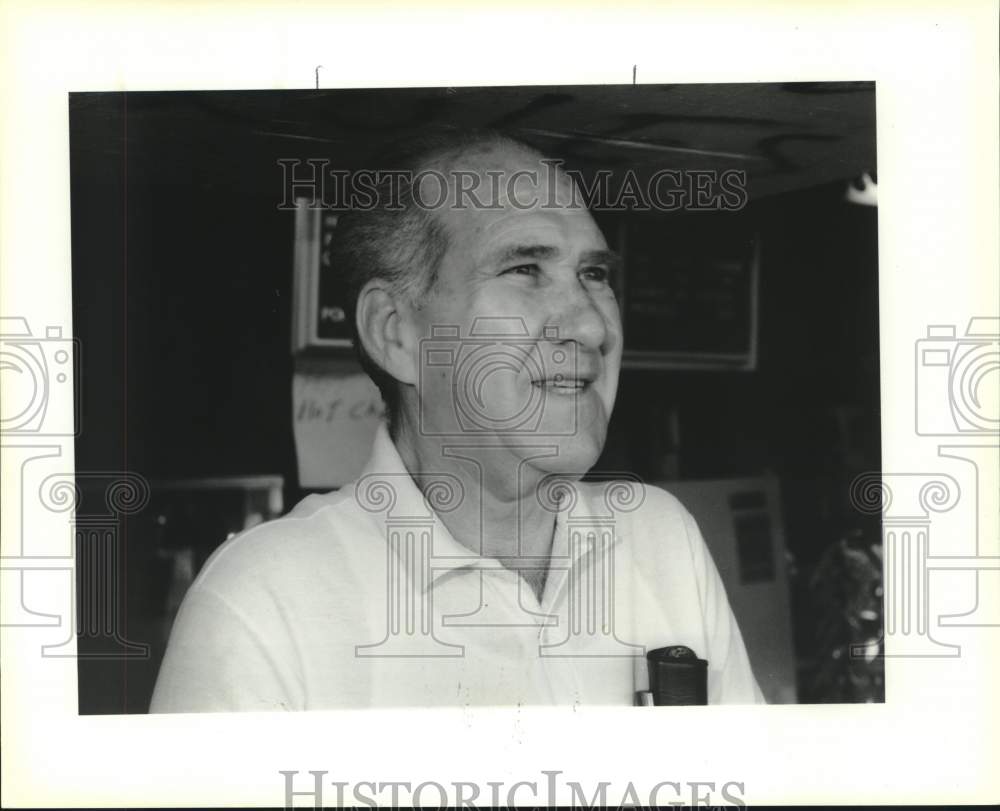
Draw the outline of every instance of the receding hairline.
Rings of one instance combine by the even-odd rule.
[[[441,163],[448,167],[458,158],[468,156],[486,156],[505,151],[512,154],[526,155],[538,160],[547,159],[546,155],[533,146],[501,133],[486,133],[456,138],[452,143],[446,139],[436,146],[431,146],[416,162],[415,169],[428,168],[442,168]]]
[[[562,169],[560,160],[550,157],[537,148],[502,134],[490,134],[466,143],[446,144],[435,150],[430,150],[427,155],[415,163],[413,170],[414,177],[424,173],[439,172],[448,183],[449,195],[456,194],[457,172],[469,173],[484,179],[494,172],[509,175],[528,169],[546,168],[548,176],[555,177],[560,185],[572,187],[575,183],[571,175]],[[448,222],[438,214],[437,207],[430,207],[423,211],[443,232],[446,239],[450,242],[451,236]],[[506,198],[491,198],[489,205],[507,204]]]

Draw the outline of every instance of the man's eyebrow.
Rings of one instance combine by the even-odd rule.
[[[621,269],[623,265],[623,258],[616,252],[611,250],[604,249],[584,252],[581,257],[580,264],[589,265],[598,265],[602,264],[607,266],[613,271],[617,271]]]
[[[506,264],[517,260],[530,259],[544,260],[553,258],[559,254],[559,250],[554,246],[539,244],[525,244],[523,245],[514,245],[501,249],[490,257],[490,262],[497,264]]]
[[[560,254],[559,249],[553,246],[540,244],[526,244],[524,245],[515,245],[502,249],[490,257],[490,263],[503,264],[528,259],[543,260],[555,258]],[[602,264],[606,265],[612,270],[618,270],[623,266],[623,261],[620,255],[612,250],[602,249],[583,252],[580,258],[580,265],[593,265]]]

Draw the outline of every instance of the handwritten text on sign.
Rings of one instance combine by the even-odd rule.
[[[338,487],[358,477],[369,457],[375,431],[385,411],[378,390],[364,373],[352,373],[336,368],[309,367],[298,369],[293,380],[293,417],[300,487],[317,489]]]

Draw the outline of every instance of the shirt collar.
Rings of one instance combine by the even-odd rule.
[[[446,572],[464,568],[498,568],[499,561],[478,555],[455,540],[439,516],[438,510],[455,507],[455,499],[462,498],[462,483],[457,477],[443,473],[429,474],[421,489],[407,469],[388,431],[387,425],[383,422],[376,429],[370,460],[355,485],[355,497],[383,528],[382,536],[387,542],[392,532],[425,534],[430,540],[430,570],[422,573],[420,579],[425,589]]]
[[[421,579],[425,590],[441,577],[456,570],[477,568],[495,570],[504,568],[497,559],[476,554],[456,540],[439,517],[438,509],[446,510],[455,506],[454,499],[462,498],[462,483],[457,477],[444,473],[429,474],[422,489],[407,470],[384,422],[377,427],[370,460],[355,485],[355,496],[363,508],[385,527],[383,538],[387,539],[392,531],[428,532],[431,540],[430,569]],[[559,487],[550,487],[552,509],[557,516],[550,560],[551,570],[570,568],[596,548],[603,552],[621,540],[621,534],[598,504],[593,484],[559,479]]]

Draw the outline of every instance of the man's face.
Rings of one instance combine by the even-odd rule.
[[[610,281],[618,263],[589,213],[581,204],[572,205],[571,181],[527,155],[498,149],[483,157],[481,170],[503,171],[498,195],[478,194],[477,199],[490,200],[491,208],[447,206],[434,212],[450,237],[434,288],[413,315],[422,340],[418,389],[420,430],[427,435],[450,435],[501,446],[505,458],[530,459],[529,465],[540,471],[582,474],[594,464],[601,451],[616,394],[622,347],[621,318]],[[530,170],[534,176],[521,175],[511,187],[507,182],[517,170]]]

